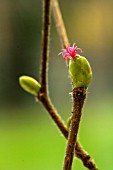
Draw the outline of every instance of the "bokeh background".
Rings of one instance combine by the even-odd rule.
[[[40,103],[36,102],[35,98],[23,91],[18,84],[18,78],[22,75],[29,75],[39,80],[40,61],[42,24],[42,0],[0,0],[0,170],[58,170],[62,169],[63,161],[65,152],[66,142],[62,135],[49,117],[49,116]],[[85,104],[79,134],[79,139],[83,146],[92,156],[100,169],[104,170],[108,169],[113,170],[113,136],[112,132],[113,128],[113,56],[113,0],[84,0],[70,0],[59,0],[69,40],[71,45],[75,42],[83,49],[83,54],[90,62],[93,72],[93,79],[88,91],[87,100]],[[49,73],[49,88],[51,98],[55,106],[64,120],[65,121],[69,117],[71,110],[71,97],[69,93],[71,90],[71,86],[67,68],[63,59],[58,54],[61,48],[59,37],[56,30],[54,21],[52,16],[51,24],[50,54]],[[85,170],[81,162],[77,159],[74,159],[73,169]]]

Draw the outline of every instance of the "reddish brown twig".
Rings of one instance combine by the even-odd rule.
[[[60,10],[59,5],[57,1],[58,0],[51,0],[52,7],[55,21],[58,32],[61,42],[62,46],[65,48],[68,44],[68,42],[69,44],[67,35],[66,31],[62,17]]]
[[[43,93],[39,93],[38,98],[45,108],[55,123],[62,133],[67,140],[68,138],[68,130],[61,118],[56,110],[52,104],[48,96],[44,95]],[[90,170],[98,170],[94,161],[91,157],[82,147],[78,141],[76,142],[75,151],[76,157],[78,157],[83,163],[86,168]]]
[[[50,0],[44,0],[44,6],[43,10],[44,14],[43,21],[43,26],[42,43],[42,47],[41,64],[41,73],[40,71],[41,89],[39,95],[38,93],[38,98],[40,101],[44,106],[52,118],[53,120],[59,128],[61,132],[62,132],[66,139],[68,138],[68,132],[67,128],[62,120],[54,107],[51,102],[48,93],[48,57],[49,53],[48,52],[49,40],[50,22]],[[90,170],[97,170],[96,166],[94,162],[87,153],[87,151],[86,153],[77,141],[75,148],[75,152],[77,157],[82,160],[83,164]],[[68,43],[67,34],[66,36],[65,28],[62,23],[64,22],[59,23],[61,24],[59,28],[59,33],[61,29],[61,39],[64,46],[65,47]],[[56,0],[52,0],[52,2],[57,2]],[[62,20],[62,18],[60,18],[58,19]],[[55,8],[57,8],[56,6]]]
[[[76,143],[79,126],[80,120],[81,117],[83,104],[86,97],[86,91],[83,87],[79,88],[81,87],[77,88],[75,88],[72,90],[73,104],[73,110],[72,114],[73,112],[72,119],[70,129],[68,139],[66,151],[66,155],[65,156],[63,170],[71,170],[72,166],[73,158],[74,154],[74,150]]]
[[[46,93],[48,92],[48,64],[49,48],[48,50],[49,46],[49,42],[50,26],[50,0],[43,0],[43,25],[42,40],[42,46],[41,61],[41,67],[40,76],[41,92]]]

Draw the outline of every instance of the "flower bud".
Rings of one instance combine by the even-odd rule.
[[[21,76],[19,79],[19,83],[22,88],[29,93],[35,96],[37,96],[40,90],[41,86],[38,82],[36,82],[38,81],[33,78],[28,76]]]
[[[72,115],[67,119],[67,123],[66,123],[68,131],[69,131],[70,126],[72,119]]]
[[[90,83],[92,79],[92,73],[90,65],[86,58],[79,55],[75,55],[77,56],[75,58],[70,60],[69,63],[69,71],[72,81],[74,87],[82,87],[87,88]]]

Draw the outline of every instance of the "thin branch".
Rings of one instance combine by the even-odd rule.
[[[40,94],[42,93],[39,93],[38,98],[42,103],[45,108],[46,109],[53,120],[59,128],[62,133],[67,140],[68,136],[68,132],[67,128],[62,120],[60,116],[57,112],[53,105],[52,104],[52,103],[49,98],[48,96],[42,95]]]
[[[62,17],[62,15],[59,7],[58,0],[51,0],[52,4],[51,2],[54,17],[56,24],[57,30],[60,37],[61,42],[63,47],[65,48],[69,42],[66,32],[66,31]],[[90,156],[82,147],[78,141],[77,140],[75,147],[75,151],[76,157],[77,157],[82,160],[83,163],[85,167],[86,167],[90,170],[98,170],[94,161]]]
[[[80,88],[74,88],[72,92],[73,100],[73,112],[71,124],[69,133],[67,145],[65,159],[64,158],[64,163],[63,170],[71,170],[72,166],[73,159],[74,155],[74,150],[76,143],[79,126],[80,120],[81,117],[83,104],[86,97],[86,90],[82,87]]]
[[[43,25],[42,40],[42,47],[41,62],[40,80],[41,82],[41,92],[46,93],[47,93],[48,83],[48,59],[49,51],[48,49],[49,45],[49,41],[50,25],[50,0],[43,0]]]
[[[77,158],[81,159],[85,167],[86,167],[90,170],[98,170],[98,167],[97,169],[96,165],[94,161],[87,152],[83,150],[82,146],[77,142],[75,147],[76,153]]]
[[[52,6],[52,8],[53,12],[56,25],[58,31],[62,46],[65,48],[68,44],[68,42],[69,44],[67,35],[64,24],[60,10],[59,5],[57,1],[58,0],[51,0],[52,4],[51,2]]]
[[[41,66],[40,78],[41,80],[41,90],[39,94],[38,93],[38,98],[50,115],[53,120],[59,128],[62,133],[67,140],[68,136],[68,132],[67,128],[57,112],[52,104],[48,95],[48,90],[47,86],[48,80],[48,49],[49,39],[50,21],[50,0],[44,0],[44,4],[43,11],[44,9],[43,26],[42,44],[42,49]],[[83,149],[79,143],[77,141],[75,148],[75,152],[77,157],[82,160],[83,163],[85,167],[86,167],[90,170],[97,170],[96,166],[93,160]],[[64,47],[67,46],[68,42],[68,41],[65,29],[62,18],[60,17],[59,18],[58,23],[59,21],[60,25],[58,28],[59,28],[59,32],[61,32],[62,42]],[[53,3],[57,2],[56,0],[52,0]],[[60,10],[58,8],[59,12],[58,13],[60,14]],[[60,23],[59,20],[63,22]],[[54,7],[57,8],[57,7],[58,6]]]
[[[39,93],[38,98],[39,100],[43,105],[53,120],[55,122],[57,126],[60,130],[66,139],[68,139],[68,130],[61,118],[52,104],[49,98],[49,97],[46,96],[41,93]],[[78,141],[76,143],[75,149],[75,153],[78,158],[81,159],[81,160],[86,168],[90,170],[98,170],[94,161],[87,152],[83,150],[82,146],[80,145]]]

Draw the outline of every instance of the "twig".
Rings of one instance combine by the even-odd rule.
[[[68,132],[67,128],[57,112],[51,102],[48,94],[48,90],[47,86],[48,80],[48,51],[49,39],[50,21],[50,0],[44,0],[44,4],[43,11],[44,9],[43,27],[42,44],[42,49],[41,66],[40,78],[41,80],[41,88],[40,92],[37,97],[44,106],[52,118],[53,120],[59,128],[62,133],[67,140],[68,136]],[[75,152],[77,157],[82,160],[83,164],[90,170],[97,170],[95,163],[93,161],[87,153],[87,152],[84,151],[79,143],[78,142],[76,143]],[[68,44],[68,40],[66,34],[66,33],[64,30],[65,34],[61,34],[64,35],[61,39],[64,37],[63,43],[64,47]],[[61,24],[61,32],[63,32],[62,29],[62,27],[64,27],[63,29],[65,30],[65,28],[63,24]],[[56,0],[52,0],[52,2],[57,2]],[[62,18],[59,19],[62,20]],[[61,23],[63,23],[62,21]]]
[[[51,2],[52,6],[52,8],[53,12],[56,25],[58,31],[62,46],[65,48],[68,44],[69,43],[68,40],[67,35],[64,24],[61,13],[59,8],[59,4],[58,4],[57,0],[51,0],[52,4]]]
[[[61,118],[52,104],[49,97],[41,94],[42,93],[39,93],[38,98],[42,103],[45,108],[46,109],[53,120],[59,128],[62,133],[67,140],[68,137],[68,132],[67,128]]]
[[[57,125],[63,134],[67,139],[68,135],[68,131],[64,123],[57,112],[52,104],[50,99],[49,97],[47,85],[48,85],[48,57],[49,59],[48,52],[49,41],[50,19],[50,0],[44,0],[43,5],[43,12],[44,14],[43,21],[42,44],[41,63],[41,70],[40,75],[41,85],[41,89],[37,97],[38,97],[38,98],[42,103],[50,115],[51,117]]]
[[[53,13],[56,24],[57,30],[60,37],[61,42],[63,47],[65,48],[69,42],[66,32],[66,31],[62,17],[58,2],[58,0],[50,0],[52,1],[51,6],[52,4]],[[78,141],[77,140],[75,147],[75,151],[76,157],[77,157],[82,160],[83,163],[85,167],[86,167],[90,170],[98,170],[94,161],[90,156],[82,147]]]
[[[80,88],[74,88],[72,92],[73,100],[73,112],[71,124],[70,130],[68,138],[67,146],[66,150],[66,154],[65,156],[63,170],[71,170],[72,166],[72,164],[74,153],[74,148],[76,143],[79,126],[80,120],[81,117],[83,104],[86,97],[86,90],[82,87]]]
[[[77,142],[75,148],[76,152],[76,156],[80,159],[81,159],[85,167],[86,167],[90,170],[98,170],[98,167],[97,169],[96,165],[94,161],[86,151],[84,151],[80,144]]]
[[[46,93],[47,93],[48,89],[47,91],[48,85],[48,60],[49,51],[48,49],[49,45],[49,41],[50,27],[50,0],[43,0],[43,25],[42,40],[42,47],[41,62],[41,63],[40,80],[41,78],[40,82],[41,80],[40,84],[41,82],[41,92]]]
[[[67,140],[68,138],[68,130],[61,118],[55,109],[50,100],[48,96],[42,95],[42,93],[39,93],[38,98],[45,108],[53,120],[59,128],[62,133]],[[86,168],[90,170],[98,170],[94,161],[86,151],[84,151],[84,150],[78,141],[76,143],[75,149],[75,153],[78,158],[81,159],[81,160]]]

